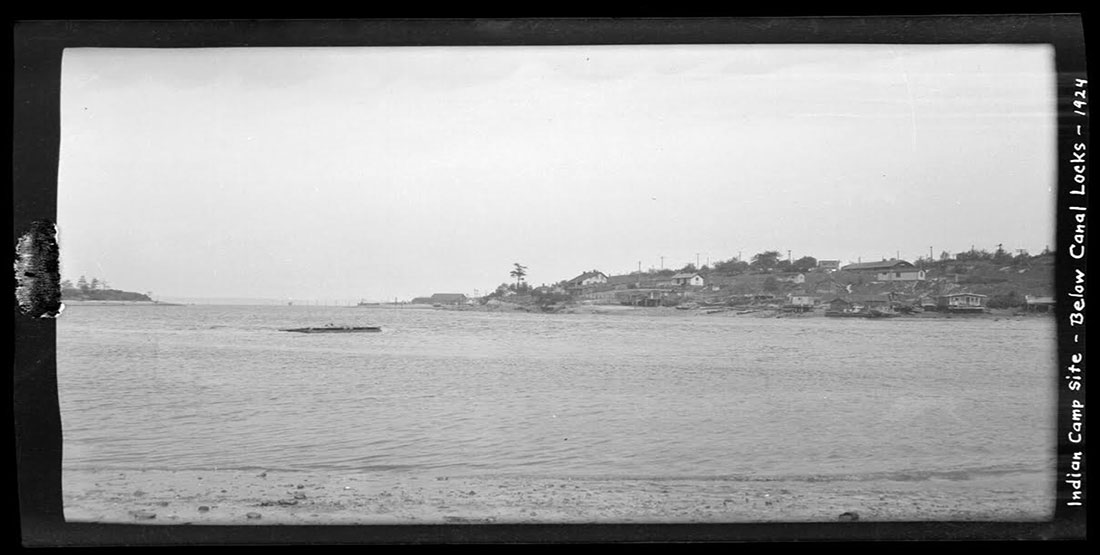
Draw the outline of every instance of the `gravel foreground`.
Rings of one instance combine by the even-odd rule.
[[[768,481],[728,479],[661,479],[429,476],[382,473],[319,473],[272,471],[66,470],[63,478],[66,521],[106,523],[232,525],[374,524],[667,523],[813,522],[860,521],[1043,521],[1053,516],[1053,482],[1031,474],[1014,474],[955,480]]]

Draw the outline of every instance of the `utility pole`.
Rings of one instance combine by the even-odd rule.
[[[664,267],[664,259],[665,257],[663,255],[660,257],[661,261],[661,268],[663,271]]]
[[[695,265],[697,270],[699,267],[699,259],[700,253],[696,253],[696,263]]]
[[[788,250],[788,261],[790,264],[791,260],[791,250]]]
[[[641,271],[641,261],[638,261],[638,272],[640,275]]]

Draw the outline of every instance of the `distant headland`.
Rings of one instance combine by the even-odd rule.
[[[151,293],[141,293],[114,289],[109,286],[106,281],[93,278],[89,281],[82,275],[75,284],[70,280],[63,280],[61,284],[61,301],[75,304],[153,304],[162,305],[171,303],[161,303],[151,298]]]

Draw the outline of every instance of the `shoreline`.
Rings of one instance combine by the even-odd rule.
[[[536,314],[633,314],[768,318],[831,318],[821,309],[805,312],[790,312],[775,308],[742,306],[744,307],[702,307],[683,309],[675,307],[640,307],[612,304],[572,305],[548,311],[541,310],[537,307],[508,303],[499,303],[495,305],[462,306],[456,307],[423,307],[428,309],[453,311],[482,312],[524,312]],[[988,319],[992,320],[1007,319],[1052,318],[1052,313],[1019,313],[1014,309],[988,309],[981,313],[947,313],[934,311],[909,314],[900,314],[886,318],[878,318],[884,320],[951,319]],[[875,318],[855,318],[859,319],[877,319]]]
[[[66,300],[62,299],[62,304],[68,306],[184,306],[183,304],[154,301],[127,301],[105,300]]]
[[[362,471],[316,472],[241,470],[69,470],[64,471],[64,512],[68,521],[154,524],[429,524],[488,523],[655,523],[828,522],[851,519],[853,513],[862,521],[1041,521],[1053,515],[1053,484],[1033,474],[1023,473],[965,479],[819,481],[745,480],[714,478],[628,478],[489,476],[440,476]]]

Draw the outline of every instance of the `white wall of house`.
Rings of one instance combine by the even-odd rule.
[[[815,299],[813,296],[801,295],[789,295],[789,304],[797,306],[813,306],[815,303]]]
[[[898,271],[891,271],[879,272],[876,278],[880,281],[918,281],[926,279],[926,274],[924,270],[902,270]]]
[[[951,306],[982,306],[982,297],[967,295],[962,295],[958,296],[953,296],[948,298],[948,304]]]
[[[585,286],[589,285],[602,284],[607,283],[607,280],[606,276],[600,275],[589,277],[581,281],[580,285]]]

